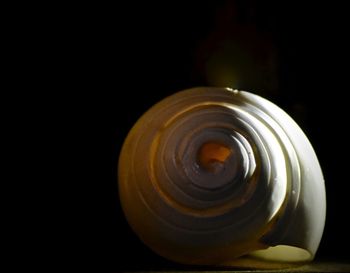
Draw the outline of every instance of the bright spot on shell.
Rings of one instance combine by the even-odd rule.
[[[239,90],[235,89],[233,89],[228,87],[225,89],[231,92],[235,95],[239,93]]]

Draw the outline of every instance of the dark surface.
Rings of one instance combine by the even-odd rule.
[[[323,262],[319,263],[314,263],[306,265],[283,269],[275,269],[271,270],[267,269],[237,269],[233,268],[229,269],[224,269],[218,270],[220,269],[202,270],[188,270],[184,271],[174,270],[169,270],[161,271],[166,273],[171,272],[186,272],[190,273],[199,272],[221,272],[225,273],[245,272],[259,273],[266,272],[264,273],[275,272],[350,272],[350,264],[338,263]],[[160,272],[158,271],[144,271],[147,272]]]
[[[45,210],[44,219],[52,215],[54,219],[50,224],[56,231],[49,231],[45,243],[56,251],[50,252],[43,247],[44,252],[57,260],[56,265],[67,259],[77,262],[79,266],[98,266],[112,271],[127,270],[184,270],[183,266],[177,265],[156,255],[143,245],[127,224],[119,204],[117,184],[117,160],[123,140],[134,123],[152,104],[177,91],[196,86],[228,86],[262,95],[283,108],[298,122],[314,146],[324,172],[327,191],[327,220],[323,238],[317,256],[317,260],[349,261],[349,216],[348,139],[348,67],[347,20],[346,8],[332,4],[282,3],[278,5],[265,1],[207,1],[146,3],[120,3],[112,7],[89,6],[65,7],[57,14],[51,9],[39,17],[32,15],[33,25],[23,23],[20,28],[26,35],[22,42],[29,46],[17,52],[29,59],[23,69],[33,71],[32,63],[41,67],[33,77],[39,81],[30,88],[45,90],[39,97],[26,94],[44,109],[36,114],[43,122],[45,133],[41,139],[47,142],[58,163],[47,162],[56,169],[49,172],[46,179],[55,185],[53,191],[45,190],[45,199],[51,200],[56,191],[61,192],[53,210],[41,204]],[[52,133],[45,130],[47,125],[53,125]],[[29,77],[27,83],[32,84],[33,78]],[[62,168],[69,171],[63,174]]]

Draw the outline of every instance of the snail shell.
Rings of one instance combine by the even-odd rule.
[[[119,160],[119,189],[122,206],[129,224],[145,244],[162,256],[174,261],[187,264],[228,264],[247,253],[252,257],[283,262],[299,262],[313,259],[322,236],[325,220],[326,202],[323,176],[315,153],[307,138],[295,122],[282,110],[272,103],[254,94],[223,88],[194,88],[177,93],[156,104],[140,118],[131,130],[124,143]]]

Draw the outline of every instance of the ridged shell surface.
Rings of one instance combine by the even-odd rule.
[[[144,243],[160,255],[177,262],[191,264],[228,264],[233,260],[246,254],[263,259],[292,262],[309,260],[314,257],[322,235],[325,218],[325,192],[322,173],[315,154],[307,138],[293,120],[283,111],[271,102],[251,93],[223,88],[194,88],[174,94],[155,105],[139,119],[126,138],[119,160],[119,189],[121,202],[129,224]]]

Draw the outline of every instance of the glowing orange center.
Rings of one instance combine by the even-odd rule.
[[[202,145],[198,152],[198,162],[201,166],[202,167],[208,171],[213,172],[217,172],[221,170],[225,162],[230,155],[231,153],[231,149],[224,145],[219,143],[211,142],[207,142]]]

